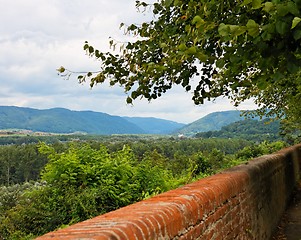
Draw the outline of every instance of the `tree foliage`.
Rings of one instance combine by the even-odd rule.
[[[31,180],[37,180],[39,177],[41,169],[44,167],[47,161],[47,157],[43,156],[39,152],[36,144],[27,144],[22,145],[12,145],[0,146],[0,185],[7,185],[25,182]]]
[[[239,138],[256,142],[270,141],[283,140],[283,138],[280,134],[280,121],[273,121],[267,118],[263,120],[259,120],[249,119],[238,121],[222,127],[221,130],[215,131],[200,132],[195,135],[195,137],[200,138]]]
[[[114,210],[145,198],[146,197],[166,191],[176,186],[180,183],[174,179],[169,170],[165,170],[163,165],[154,165],[150,158],[145,158],[139,163],[129,147],[125,146],[120,150],[110,153],[105,146],[101,146],[97,149],[93,149],[90,145],[86,144],[82,145],[72,144],[64,151],[58,152],[51,146],[41,143],[39,149],[40,152],[48,156],[49,160],[41,174],[41,182],[34,187],[28,188],[20,194],[25,187],[21,185],[13,186],[8,188],[4,187],[0,188],[0,219],[2,220],[0,226],[0,235],[12,240],[14,235],[22,238],[30,234],[39,235],[54,230],[59,227],[81,221]]]
[[[123,44],[111,39],[110,46],[121,50],[116,54],[109,52],[105,53],[96,49],[86,41],[84,48],[88,54],[101,61],[99,72],[77,76],[80,82],[90,79],[91,86],[108,80],[111,85],[122,85],[128,94],[127,102],[132,103],[133,99],[143,97],[149,100],[155,99],[160,96],[175,85],[180,85],[187,91],[192,91],[194,104],[201,104],[206,100],[211,100],[220,96],[227,96],[237,105],[243,101],[252,98],[260,106],[258,113],[262,113],[268,109],[271,115],[286,116],[294,120],[300,120],[301,110],[299,102],[301,90],[300,64],[301,18],[301,0],[199,0],[159,0],[151,5],[141,1],[136,1],[136,6],[141,9],[151,8],[153,15],[153,20],[141,24],[121,25],[126,34],[133,36],[132,41]],[[63,75],[70,73],[62,66],[58,71]]]

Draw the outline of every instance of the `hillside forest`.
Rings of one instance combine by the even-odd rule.
[[[74,138],[68,138],[61,136],[61,140],[52,136],[36,141],[35,137],[0,137],[7,139],[15,140],[15,144],[0,145],[0,239],[31,239],[46,233],[133,203],[221,171],[232,166],[245,163],[249,160],[260,155],[272,153],[286,146],[286,142],[276,139],[272,141],[264,140],[255,142],[237,137],[233,138],[211,137],[178,138],[173,136],[149,135],[132,135],[92,136],[87,135]]]

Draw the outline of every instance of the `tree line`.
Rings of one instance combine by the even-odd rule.
[[[248,119],[235,122],[221,128],[221,130],[215,131],[210,131],[197,133],[194,137],[201,138],[239,138],[248,140],[256,142],[261,142],[265,140],[272,141],[279,141],[283,139],[282,132],[282,127],[279,120],[275,121],[267,118],[260,121],[252,119]]]

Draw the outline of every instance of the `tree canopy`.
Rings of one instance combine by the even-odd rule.
[[[192,0],[160,0],[151,4],[136,0],[136,8],[151,9],[153,14],[152,20],[141,24],[121,25],[127,35],[133,36],[132,41],[121,43],[113,40],[109,42],[112,48],[121,50],[117,52],[103,52],[94,48],[86,41],[84,48],[90,56],[94,57],[100,61],[100,68],[98,72],[88,72],[84,75],[77,76],[80,82],[89,80],[91,87],[108,80],[111,85],[121,85],[128,95],[126,103],[131,103],[135,99],[143,97],[149,100],[155,99],[160,96],[175,85],[180,85],[187,91],[192,91],[193,95],[192,99],[195,104],[201,104],[206,100],[211,100],[221,96],[226,96],[237,105],[248,99],[253,99],[259,106],[258,114],[268,110],[271,115],[284,116],[295,121],[300,121],[301,111],[300,99],[301,87],[300,67],[301,61],[300,47],[301,35],[301,0]],[[68,70],[63,67],[57,70],[62,74],[68,74]]]

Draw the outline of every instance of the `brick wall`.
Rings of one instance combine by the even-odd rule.
[[[233,239],[270,239],[284,210],[296,183],[299,179],[301,158],[301,144],[271,155],[267,155],[253,160],[246,164],[229,169],[223,172],[151,198],[120,209],[45,235],[38,238],[39,240],[56,239],[99,239],[125,240],[160,239],[214,239],[218,240]]]

